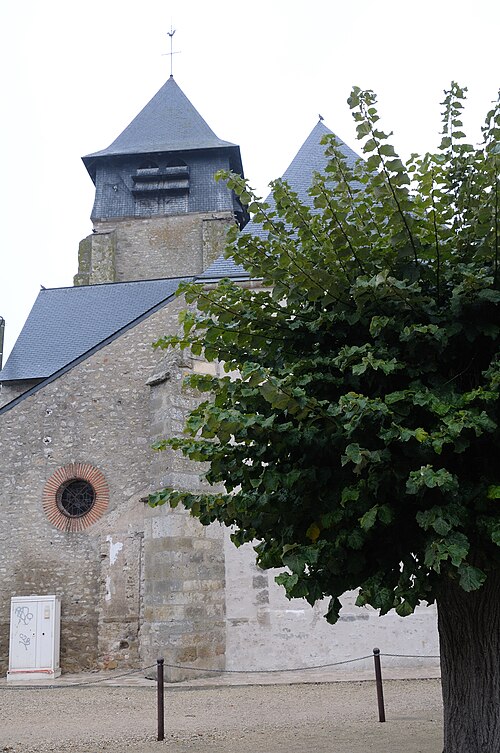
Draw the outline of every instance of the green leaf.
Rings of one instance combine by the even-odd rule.
[[[420,443],[424,442],[429,438],[429,434],[422,428],[417,428],[414,433],[416,440]]]
[[[328,609],[325,615],[324,615],[328,623],[334,624],[338,621],[340,610],[342,606],[340,601],[336,596],[329,601]]]
[[[359,445],[354,443],[348,445],[345,449],[345,454],[346,462],[349,461],[355,464],[361,463],[362,458],[361,449]]]
[[[491,541],[498,546],[500,546],[500,524],[493,528],[491,532]]]
[[[393,157],[397,156],[393,146],[389,144],[382,144],[379,149],[380,154],[390,157],[395,156]]]
[[[447,535],[451,529],[451,524],[442,517],[436,517],[433,522],[432,526],[437,533],[443,536]]]
[[[470,592],[479,589],[486,579],[485,572],[466,563],[462,563],[458,570],[460,577],[459,583],[463,590]]]
[[[406,170],[402,162],[398,157],[397,159],[389,160],[386,162],[386,166],[390,171],[399,172]]]
[[[414,611],[414,608],[408,601],[404,600],[396,606],[396,612],[399,616],[404,617],[411,615]]]
[[[369,139],[364,143],[363,147],[363,151],[365,154],[368,153],[373,152],[377,147],[377,142],[372,138],[373,139]]]
[[[377,517],[378,507],[379,506],[375,505],[360,518],[360,524],[362,529],[366,531],[370,530],[374,525]]]
[[[356,488],[351,487],[347,487],[342,490],[341,497],[341,502],[343,506],[350,501],[354,501],[358,500],[360,491]]]
[[[361,123],[356,127],[357,134],[360,139],[367,135],[369,135],[371,131],[371,124],[366,121]]]

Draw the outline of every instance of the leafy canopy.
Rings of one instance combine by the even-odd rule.
[[[257,562],[264,568],[287,567],[277,579],[290,597],[305,597],[311,604],[326,595],[331,597],[327,620],[337,620],[342,592],[359,587],[358,603],[408,616],[421,600],[432,602],[444,577],[457,579],[465,591],[479,589],[490,571],[500,567],[500,445],[499,420],[500,364],[499,354],[500,308],[499,231],[500,99],[487,115],[480,147],[466,144],[461,119],[465,90],[453,83],[444,100],[442,139],[436,154],[413,155],[405,165],[380,129],[374,93],[354,88],[349,99],[365,158],[351,170],[332,135],[323,139],[329,164],[310,189],[315,209],[302,205],[288,185],[280,180],[271,183],[276,207],[260,202],[245,182],[233,173],[223,176],[268,234],[267,240],[233,231],[226,252],[263,284],[243,287],[226,279],[211,290],[192,283],[180,289],[192,306],[182,313],[180,335],[160,338],[158,348],[189,348],[193,354],[223,362],[226,376],[190,375],[188,382],[206,397],[189,415],[184,435],[159,442],[155,447],[180,449],[188,458],[206,463],[206,480],[216,488],[211,494],[167,489],[150,496],[150,504],[182,504],[205,525],[217,520],[234,528],[234,544],[256,541]]]

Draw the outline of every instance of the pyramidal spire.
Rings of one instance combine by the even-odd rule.
[[[87,155],[84,159],[107,156],[159,152],[167,152],[206,149],[217,147],[233,147],[232,143],[219,139],[180,88],[171,75],[163,86],[117,138],[104,150]]]
[[[315,173],[324,173],[328,160],[325,151],[326,147],[322,143],[323,136],[334,133],[324,124],[321,115],[318,121],[301,146],[292,161],[281,177],[287,181],[293,191],[297,193],[299,201],[313,209],[313,200],[309,193]],[[336,136],[340,149],[345,156],[350,167],[353,167],[360,158],[348,145]],[[247,225],[244,232],[267,239],[267,233],[261,225],[251,220]],[[271,192],[265,200],[271,207],[275,207],[275,201]]]
[[[301,201],[309,206],[312,206],[312,200],[308,192],[312,184],[315,172],[323,173],[328,163],[328,159],[325,154],[326,147],[321,143],[323,136],[334,133],[324,124],[322,116],[318,121],[281,177],[288,182],[293,190],[297,192]],[[340,149],[347,159],[348,164],[352,167],[361,158],[337,136],[336,137]]]

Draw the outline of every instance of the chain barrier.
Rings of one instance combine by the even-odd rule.
[[[394,658],[411,658],[424,659],[428,658],[435,659],[440,659],[440,655],[408,655],[398,654],[384,653],[379,654],[382,656]]]
[[[219,669],[196,667],[185,665],[163,663],[164,668],[176,669],[218,675],[267,675],[309,671],[327,669],[338,666],[345,665],[367,660],[373,658],[373,654],[363,656],[325,664],[282,669],[252,670]],[[144,673],[149,670],[158,668],[156,663],[137,669],[128,670],[122,673],[75,683],[64,682],[39,685],[0,685],[0,689],[16,690],[29,688],[34,689],[46,689],[79,688],[90,686],[94,686],[116,680],[136,674]],[[440,659],[439,655],[411,655],[386,653],[380,652],[380,657],[395,658],[428,659]]]
[[[224,675],[231,674],[247,675],[284,673],[323,669],[364,661],[373,657],[375,674],[375,682],[377,698],[379,723],[386,722],[381,665],[381,657],[395,658],[428,659],[435,659],[440,657],[436,655],[413,655],[381,653],[378,648],[374,648],[372,654],[320,665],[284,669],[262,670],[226,670],[204,668],[173,664],[166,664],[163,658],[157,659],[156,663],[139,669],[134,669],[112,676],[102,677],[84,682],[74,683],[65,683],[45,685],[16,686],[2,685],[0,689],[19,690],[24,690],[28,687],[35,690],[49,689],[79,688],[98,685],[102,683],[108,683],[135,674],[143,673],[156,667],[155,679],[157,700],[157,740],[162,742],[165,738],[164,671],[164,667],[183,670]]]
[[[270,674],[295,672],[322,669],[356,662],[371,658],[371,655],[368,655],[351,659],[335,662],[329,664],[283,669],[255,670],[243,670],[213,669],[193,667],[178,665],[164,664],[165,667],[220,674],[243,674],[247,675],[258,674]]]

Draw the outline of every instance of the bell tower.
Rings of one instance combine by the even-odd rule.
[[[93,232],[80,243],[78,273],[73,281],[78,285],[195,275],[201,274],[223,251],[227,225],[236,221],[242,227],[247,223],[248,215],[232,191],[222,182],[217,183],[214,176],[218,170],[228,169],[243,175],[239,146],[218,138],[184,94],[171,75],[159,91],[107,149],[84,156],[83,161],[95,186],[95,199],[92,212]]]

